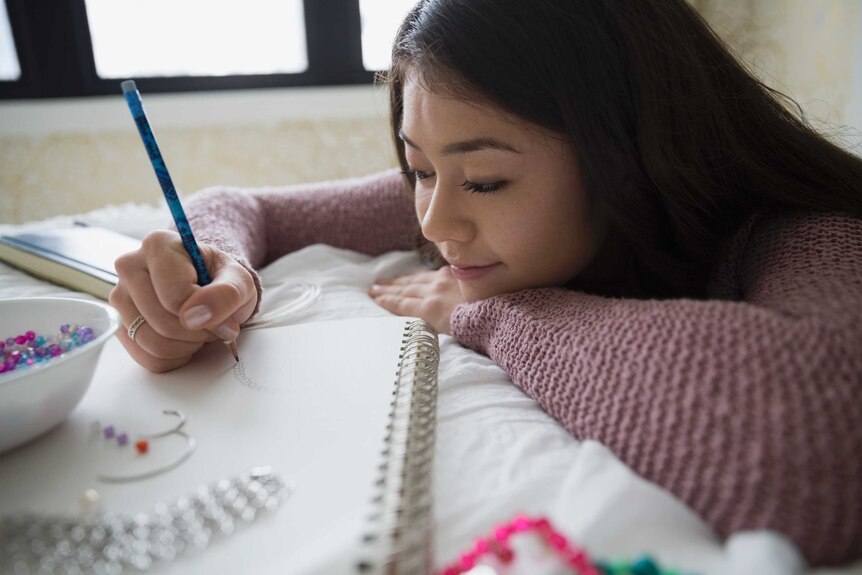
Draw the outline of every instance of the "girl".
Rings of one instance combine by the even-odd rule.
[[[375,255],[417,245],[435,269],[372,285],[370,296],[393,313],[419,316],[500,364],[517,384],[578,438],[600,440],[636,472],[674,493],[723,534],[762,527],[785,533],[812,563],[838,563],[862,555],[862,161],[825,140],[785,108],[782,97],[750,76],[684,0],[422,0],[407,16],[395,40],[389,83],[393,136],[403,174],[387,172],[362,179],[286,189],[211,189],[195,197],[187,209],[215,282],[201,289],[176,233],[154,231],[139,250],[116,261],[121,281],[110,297],[128,326],[140,315],[146,320],[131,341],[122,331],[118,336],[136,361],[157,372],[185,365],[206,341],[232,338],[255,311],[262,293],[255,267],[318,241]]]

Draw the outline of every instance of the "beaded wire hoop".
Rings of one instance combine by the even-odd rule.
[[[571,542],[545,517],[530,517],[519,515],[508,522],[498,526],[486,537],[478,538],[471,549],[461,554],[458,560],[440,570],[436,575],[470,575],[487,572],[496,573],[493,569],[480,563],[484,557],[494,557],[500,564],[509,564],[516,558],[510,542],[512,536],[532,531],[541,538],[549,549],[553,551],[570,570],[569,572],[578,575],[685,575],[678,571],[662,569],[651,557],[643,556],[633,561],[598,561],[590,557],[586,550]]]
[[[100,474],[96,476],[97,480],[108,483],[117,483],[137,481],[157,476],[176,468],[188,459],[196,449],[196,440],[181,429],[186,424],[186,417],[184,413],[178,410],[164,410],[162,414],[178,416],[180,421],[173,427],[165,431],[149,434],[141,435],[142,440],[146,440],[165,437],[171,435],[176,435],[185,439],[187,446],[183,453],[174,460],[160,467],[143,472],[132,474]],[[149,449],[145,441],[137,441],[136,446],[140,453],[144,453]]]

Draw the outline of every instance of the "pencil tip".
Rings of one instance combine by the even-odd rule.
[[[239,357],[237,347],[235,340],[234,341],[224,340],[225,345],[226,345],[234,358],[236,363],[239,363]]]

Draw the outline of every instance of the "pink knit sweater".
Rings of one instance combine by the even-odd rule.
[[[810,215],[754,218],[734,235],[713,275],[707,300],[645,300],[604,298],[558,288],[532,289],[459,306],[452,315],[453,336],[465,346],[488,355],[508,372],[513,381],[578,438],[600,440],[637,473],[672,492],[709,522],[722,537],[739,530],[768,528],[789,536],[812,564],[844,562],[862,556],[862,221],[839,215]],[[213,188],[195,196],[186,208],[196,236],[233,254],[250,267],[258,267],[286,253],[317,242],[373,254],[412,248],[416,223],[412,200],[399,173],[388,172],[361,179],[302,186],[246,190]]]

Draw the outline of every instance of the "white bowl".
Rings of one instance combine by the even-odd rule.
[[[92,328],[96,339],[48,360],[26,367],[0,373],[0,453],[17,446],[47,431],[63,421],[85,394],[91,380],[104,344],[118,328],[120,321],[118,312],[108,305],[82,299],[64,298],[33,298],[0,299],[0,335],[4,340],[24,333],[29,330],[45,336],[59,334],[61,324],[75,324]]]

